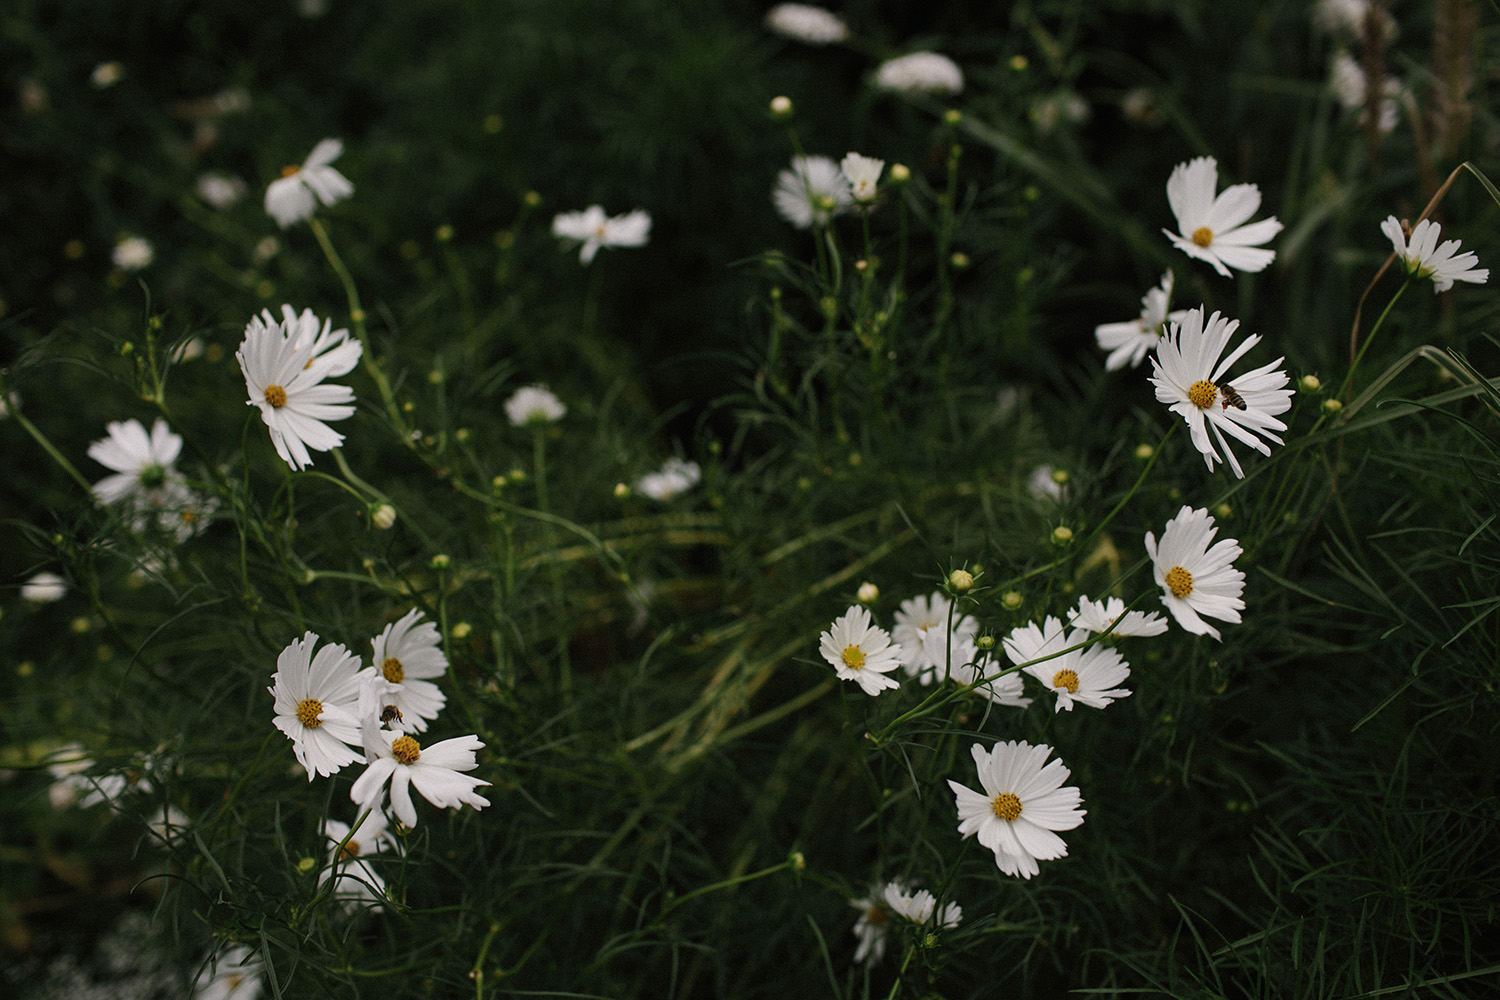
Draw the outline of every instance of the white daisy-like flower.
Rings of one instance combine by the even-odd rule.
[[[310,782],[315,775],[330,776],[349,763],[364,762],[365,758],[353,748],[362,744],[360,719],[355,715],[359,697],[359,660],[340,644],[329,644],[312,654],[320,638],[309,630],[300,641],[294,640],[279,654],[271,692],[274,699],[274,725],[293,741],[295,756],[307,771]]]
[[[1113,700],[1130,696],[1130,690],[1114,686],[1126,681],[1131,671],[1117,650],[1097,643],[1083,648],[1062,652],[1089,640],[1092,634],[1084,629],[1065,629],[1059,619],[1048,615],[1041,625],[1030,623],[1015,629],[1002,641],[1007,656],[1057,695],[1055,711],[1072,710],[1075,703],[1104,710]]]
[[[504,403],[504,409],[511,424],[518,427],[534,423],[548,423],[560,420],[566,414],[566,407],[553,392],[540,385],[533,385],[520,388]]]
[[[214,209],[223,210],[235,204],[245,195],[247,188],[245,181],[240,177],[219,172],[211,171],[200,175],[196,183],[195,190],[201,199]]]
[[[1107,323],[1096,326],[1095,333],[1098,346],[1109,353],[1106,359],[1106,370],[1113,371],[1127,366],[1136,367],[1157,344],[1168,321],[1179,322],[1185,317],[1187,310],[1168,311],[1174,282],[1174,274],[1170,270],[1165,273],[1159,286],[1148,291],[1141,299],[1142,312],[1136,320]]]
[[[308,450],[326,451],[342,443],[343,435],[331,429],[324,421],[343,420],[355,411],[353,390],[347,386],[321,383],[325,377],[348,370],[359,357],[363,346],[357,341],[337,341],[338,331],[315,334],[318,325],[309,310],[298,316],[286,305],[282,322],[274,324],[269,313],[251,319],[236,356],[246,383],[249,405],[258,407],[278,455],[297,471],[313,463]]]
[[[644,475],[634,482],[634,490],[652,499],[665,502],[695,486],[701,480],[701,470],[698,463],[670,456],[659,471]]]
[[[557,214],[552,223],[552,232],[555,237],[581,243],[580,262],[588,265],[602,247],[638,247],[647,244],[652,221],[649,213],[640,209],[618,216],[608,217],[600,205],[593,205],[582,211]]]
[[[63,598],[67,591],[66,580],[61,576],[48,570],[36,574],[21,585],[20,595],[23,600],[36,604],[51,603]]]
[[[265,209],[282,229],[313,216],[319,202],[328,207],[352,195],[354,188],[351,182],[330,165],[343,151],[341,140],[328,138],[318,142],[303,164],[283,167],[280,178],[268,186],[264,201]]]
[[[893,881],[885,885],[882,896],[891,912],[917,924],[924,925],[931,922],[935,928],[944,929],[958,926],[962,918],[962,907],[956,903],[946,903],[939,912],[936,907],[936,901],[931,892],[920,888],[910,893],[901,882]]]
[[[385,880],[367,859],[388,848],[395,850],[396,844],[388,832],[388,819],[380,810],[370,810],[352,832],[348,824],[330,819],[325,822],[324,836],[328,844],[329,865],[320,872],[319,886],[335,879],[333,895],[352,909],[368,903],[382,904],[385,899]]]
[[[1440,226],[1430,220],[1421,220],[1411,230],[1409,243],[1401,222],[1391,215],[1381,225],[1381,230],[1392,242],[1396,254],[1402,261],[1408,275],[1418,279],[1429,278],[1433,280],[1435,294],[1450,289],[1456,280],[1481,284],[1487,282],[1488,269],[1476,269],[1477,257],[1473,252],[1457,253],[1461,243],[1457,240],[1448,240],[1439,245]]]
[[[260,996],[263,986],[264,963],[258,954],[245,945],[235,944],[226,948],[212,965],[213,971],[206,967],[196,977],[190,995],[192,1000],[255,1000]]]
[[[1044,764],[1054,748],[1044,744],[1035,746],[1025,742],[1013,741],[996,744],[988,753],[977,742],[971,748],[983,794],[950,779],[948,783],[956,797],[960,833],[966,838],[977,833],[981,845],[993,851],[998,868],[1005,874],[1028,879],[1039,873],[1038,861],[1066,857],[1066,844],[1056,833],[1077,828],[1084,820],[1079,789],[1062,785],[1071,773],[1060,759]]]
[[[901,603],[894,616],[895,624],[890,637],[898,645],[901,663],[907,675],[918,678],[922,684],[927,685],[968,661],[961,658],[967,650],[961,647],[964,640],[971,640],[978,630],[978,623],[968,616],[952,613],[952,601],[941,591],[934,591],[930,596],[909,598]],[[949,625],[950,613],[953,619],[951,633]]]
[[[1261,438],[1279,444],[1283,442],[1276,432],[1285,431],[1287,426],[1274,416],[1290,409],[1293,390],[1286,388],[1290,378],[1279,368],[1282,358],[1227,381],[1224,376],[1232,365],[1262,339],[1252,334],[1220,361],[1220,357],[1240,324],[1215,312],[1204,326],[1202,306],[1189,311],[1180,323],[1171,323],[1152,360],[1155,397],[1186,420],[1194,446],[1203,454],[1210,471],[1217,460],[1225,460],[1239,479],[1244,473],[1226,439],[1226,434],[1268,456],[1271,448]]]
[[[105,427],[109,435],[92,443],[88,449],[88,456],[115,472],[94,485],[93,491],[99,503],[125,508],[130,513],[139,513],[138,521],[143,522],[145,511],[160,508],[174,489],[184,488],[183,482],[173,466],[182,449],[183,439],[172,431],[164,419],[156,418],[149,434],[139,420],[111,422]]]
[[[791,168],[780,171],[772,196],[773,204],[784,219],[799,229],[827,226],[835,215],[848,210],[853,199],[848,180],[835,162],[826,156],[797,156],[792,159]]]
[[[1330,66],[1329,88],[1342,106],[1350,110],[1362,110],[1361,121],[1367,121],[1369,99],[1371,95],[1370,80],[1361,64],[1345,51],[1339,51]],[[1401,88],[1400,78],[1384,75],[1380,78],[1378,130],[1382,133],[1388,133],[1394,130],[1398,120],[1398,108],[1395,95]]]
[[[877,195],[879,179],[884,168],[884,160],[869,157],[850,151],[840,162],[840,169],[849,186],[853,200],[858,203],[867,204],[874,201]]]
[[[920,51],[885,61],[877,68],[874,81],[876,87],[883,90],[909,94],[955,95],[962,91],[964,83],[962,71],[954,61],[945,55],[928,51]]]
[[[154,259],[154,249],[151,243],[142,237],[129,235],[119,239],[112,252],[112,261],[115,267],[126,272],[136,272],[150,265]]]
[[[767,12],[764,21],[768,29],[783,36],[812,45],[823,45],[841,42],[849,38],[849,29],[844,21],[832,13],[822,8],[802,3],[780,3]]]
[[[1231,564],[1243,551],[1235,539],[1224,539],[1212,544],[1217,528],[1214,519],[1206,509],[1184,506],[1167,524],[1159,544],[1151,531],[1145,535],[1145,547],[1153,563],[1154,578],[1162,590],[1162,600],[1181,627],[1192,633],[1220,638],[1219,632],[1203,620],[1204,616],[1234,623],[1241,621],[1245,575]]]
[[[382,706],[395,705],[406,729],[423,733],[427,727],[426,720],[435,719],[446,702],[446,694],[431,680],[447,673],[448,661],[440,646],[441,639],[434,623],[422,621],[422,612],[415,608],[395,622],[391,623],[373,640],[373,667],[387,683],[400,687],[384,699]]]
[[[884,888],[872,889],[870,896],[850,901],[850,905],[861,912],[852,930],[858,942],[854,958],[854,962],[874,965],[883,958],[887,944],[887,937],[893,915],[883,896]]]
[[[1223,276],[1232,276],[1229,268],[1250,272],[1262,271],[1275,258],[1275,251],[1260,248],[1284,227],[1275,217],[1246,225],[1247,221],[1260,208],[1261,196],[1257,185],[1246,183],[1231,186],[1216,196],[1217,178],[1216,160],[1211,157],[1199,157],[1175,167],[1167,183],[1169,204],[1178,222],[1179,233],[1163,230],[1173,244],[1190,256],[1208,262]]]
[[[1112,636],[1153,636],[1167,632],[1167,622],[1156,612],[1126,611],[1125,601],[1113,596],[1097,602],[1082,595],[1075,611],[1071,626],[1096,633],[1108,632]]]
[[[440,808],[457,808],[466,805],[479,809],[491,804],[475,790],[491,783],[462,773],[478,767],[475,752],[485,746],[476,736],[471,735],[445,740],[424,748],[410,735],[381,729],[375,717],[366,717],[363,729],[369,764],[350,789],[350,798],[362,808],[380,810],[388,784],[391,810],[399,821],[411,829],[418,822],[410,791],[413,786],[430,803]]]
[[[886,675],[901,665],[899,647],[892,645],[890,636],[885,630],[873,625],[868,609],[854,604],[820,636],[820,651],[840,679],[856,681],[867,695],[876,696],[883,690],[900,686],[896,680]]]
[[[1034,700],[1024,695],[1024,683],[1020,672],[1001,673],[1005,668],[992,651],[980,651],[971,639],[964,639],[965,662],[955,670],[954,680],[963,687],[973,685],[974,692],[1001,706],[1026,709]]]

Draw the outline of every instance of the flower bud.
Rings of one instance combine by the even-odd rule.
[[[857,598],[860,603],[865,604],[870,604],[878,600],[879,594],[879,590],[878,586],[871,582],[865,581],[859,587],[857,593]]]
[[[370,513],[370,523],[379,530],[388,530],[392,528],[397,518],[397,511],[391,504],[383,503],[374,506]]]
[[[963,593],[971,589],[974,583],[974,577],[964,569],[956,569],[950,573],[947,581],[948,585],[954,592]]]

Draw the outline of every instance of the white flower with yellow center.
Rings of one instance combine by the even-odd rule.
[[[1162,230],[1174,244],[1190,256],[1208,262],[1222,275],[1231,276],[1230,267],[1251,273],[1263,270],[1275,257],[1274,251],[1259,248],[1284,228],[1275,217],[1246,225],[1247,221],[1260,208],[1261,196],[1256,184],[1235,184],[1216,196],[1217,178],[1216,160],[1211,157],[1199,157],[1175,167],[1166,186],[1169,203],[1178,223],[1179,233]]]
[[[415,827],[418,819],[409,790],[414,787],[430,803],[440,808],[457,808],[466,805],[479,809],[491,804],[475,790],[491,783],[462,773],[477,768],[476,751],[485,745],[474,735],[448,739],[424,748],[411,735],[381,729],[377,718],[367,717],[364,721],[364,739],[369,765],[351,787],[350,797],[361,808],[380,810],[388,784],[391,810],[406,827]]]
[[[1239,323],[1214,313],[1204,326],[1202,306],[1189,311],[1181,323],[1171,323],[1152,360],[1156,398],[1187,421],[1194,446],[1203,454],[1210,471],[1217,460],[1225,460],[1238,478],[1245,475],[1226,439],[1225,434],[1269,456],[1271,447],[1260,439],[1282,444],[1277,432],[1286,430],[1286,425],[1274,416],[1290,409],[1292,393],[1286,372],[1276,369],[1282,358],[1230,380],[1224,378],[1230,367],[1261,340],[1260,335],[1251,335],[1220,360]]]
[[[295,756],[307,771],[310,782],[315,775],[330,776],[349,763],[363,762],[365,758],[352,748],[362,743],[361,726],[355,714],[359,697],[359,661],[340,644],[329,644],[312,654],[320,638],[309,630],[300,641],[294,640],[280,653],[270,692],[274,699],[274,725],[293,741]]]
[[[1115,699],[1128,697],[1131,691],[1114,686],[1129,678],[1130,669],[1117,650],[1098,644],[1071,650],[1091,638],[1091,633],[1082,629],[1065,629],[1059,619],[1049,615],[1041,625],[1033,623],[1016,628],[1004,639],[1003,646],[1008,657],[1057,695],[1056,711],[1071,710],[1076,702],[1094,708],[1104,709]]]
[[[112,252],[112,261],[116,267],[123,271],[134,272],[141,270],[150,265],[154,259],[154,248],[148,240],[133,234],[120,238]]]
[[[820,636],[820,651],[840,679],[856,681],[868,695],[875,696],[883,690],[900,686],[896,680],[885,675],[901,666],[899,647],[892,645],[890,635],[884,630],[872,624],[869,609],[856,605],[851,607]]]
[[[263,986],[264,961],[246,945],[234,944],[226,948],[211,967],[203,968],[195,980],[190,993],[192,1000],[255,1000],[260,996]]]
[[[922,51],[887,60],[877,68],[873,83],[878,89],[907,94],[957,95],[963,88],[964,82],[962,71],[952,59],[939,53]]]
[[[559,421],[566,414],[566,407],[553,392],[540,385],[533,385],[520,388],[504,403],[504,409],[511,424],[519,427],[534,423],[549,423]]]
[[[877,195],[879,179],[884,167],[884,161],[850,151],[840,163],[840,170],[849,184],[853,200],[858,203],[867,204],[874,201]]]
[[[608,217],[600,205],[593,205],[582,211],[557,214],[552,223],[552,232],[555,237],[580,243],[580,261],[585,265],[589,264],[600,249],[606,247],[640,247],[648,242],[652,219],[646,211],[638,209],[624,215]]]
[[[895,624],[890,636],[899,648],[900,659],[906,673],[926,685],[949,674],[957,676],[956,668],[968,662],[963,656],[972,652],[972,643],[965,649],[963,640],[970,639],[978,632],[978,623],[971,618],[953,612],[952,603],[941,591],[934,591],[930,596],[910,598],[902,602],[895,614]],[[952,624],[950,637],[950,615]]]
[[[1181,627],[1192,633],[1220,638],[1219,632],[1204,621],[1204,616],[1234,623],[1241,622],[1240,612],[1245,606],[1242,596],[1246,576],[1231,564],[1243,552],[1237,540],[1225,539],[1212,543],[1217,530],[1214,519],[1206,509],[1183,506],[1177,515],[1168,522],[1159,543],[1151,531],[1145,535],[1145,546],[1152,561],[1155,580],[1162,589],[1162,600]]]
[[[1165,273],[1159,286],[1148,291],[1141,299],[1142,312],[1136,320],[1099,324],[1095,330],[1096,340],[1100,348],[1110,353],[1106,359],[1106,370],[1113,371],[1127,366],[1136,367],[1151,350],[1155,349],[1168,321],[1180,322],[1188,310],[1168,311],[1174,282],[1173,272],[1169,271]]]
[[[401,686],[383,697],[381,709],[394,705],[403,729],[424,733],[428,720],[435,719],[446,703],[446,694],[431,680],[445,675],[449,663],[440,646],[440,638],[435,623],[422,621],[422,613],[414,608],[397,621],[387,625],[380,635],[373,639],[373,668],[388,684]]]
[[[279,456],[298,471],[313,463],[308,450],[326,451],[342,443],[344,437],[324,422],[345,419],[355,411],[353,390],[347,386],[321,383],[328,375],[346,373],[358,359],[363,348],[359,342],[339,339],[345,331],[329,331],[327,322],[319,329],[316,318],[307,310],[300,317],[286,305],[282,322],[276,323],[268,312],[251,319],[236,355],[249,395],[248,405],[257,406]]]
[[[1156,612],[1127,611],[1124,601],[1116,597],[1111,597],[1101,601],[1093,601],[1086,596],[1081,596],[1070,626],[1096,633],[1107,633],[1112,636],[1153,636],[1167,632],[1167,622]]]
[[[264,201],[265,209],[282,229],[313,216],[319,202],[328,207],[353,194],[354,188],[351,182],[330,165],[341,153],[343,148],[341,140],[329,138],[320,141],[302,164],[283,167],[280,178],[268,186]]]
[[[1077,828],[1085,817],[1078,788],[1062,785],[1071,773],[1058,759],[1044,765],[1053,748],[1045,744],[1036,746],[1023,742],[998,743],[987,753],[977,742],[971,748],[983,794],[952,780],[947,781],[956,797],[960,834],[965,838],[977,834],[980,844],[993,852],[999,869],[1005,874],[1028,879],[1039,873],[1038,861],[1066,857],[1067,845],[1056,833]]]
[[[1411,230],[1409,244],[1402,223],[1391,215],[1381,225],[1382,232],[1391,239],[1396,254],[1401,260],[1408,275],[1417,279],[1429,278],[1433,280],[1435,294],[1450,289],[1456,280],[1481,284],[1487,281],[1489,269],[1476,269],[1477,257],[1473,252],[1457,253],[1461,243],[1457,240],[1448,240],[1439,245],[1440,226],[1430,220],[1419,221]]]
[[[786,37],[812,45],[823,45],[841,42],[849,38],[849,29],[843,20],[823,8],[801,3],[782,3],[770,8],[763,21],[770,30]]]
[[[182,450],[183,438],[172,432],[164,419],[156,418],[150,432],[136,419],[106,424],[108,436],[92,443],[88,449],[89,457],[115,472],[94,485],[93,492],[100,503],[125,509],[128,520],[136,530],[142,530],[147,520],[147,515],[166,506],[179,504],[187,487],[173,465]]]
[[[790,169],[780,171],[772,196],[774,206],[786,221],[800,229],[807,229],[813,226],[826,227],[834,216],[848,210],[853,200],[849,182],[837,164],[826,156],[798,156],[793,158]]]

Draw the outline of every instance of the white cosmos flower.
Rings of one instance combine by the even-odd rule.
[[[373,668],[389,685],[400,685],[383,699],[382,706],[395,705],[406,730],[424,732],[428,726],[425,720],[435,719],[446,702],[446,695],[431,679],[446,675],[448,661],[440,646],[440,638],[435,623],[422,621],[422,612],[415,608],[395,622],[391,623],[373,640]]]
[[[962,918],[962,907],[956,903],[945,904],[939,912],[936,908],[936,901],[931,892],[920,888],[910,893],[902,883],[893,880],[885,886],[882,895],[891,912],[917,924],[925,925],[931,921],[937,929],[957,927]]]
[[[154,259],[154,248],[149,241],[139,236],[129,235],[120,239],[112,251],[112,263],[122,271],[131,272],[139,271],[150,265]]]
[[[341,140],[327,138],[318,143],[303,164],[288,166],[282,169],[280,178],[268,186],[264,201],[265,209],[282,229],[313,216],[319,202],[328,207],[353,194],[353,184],[330,165],[341,153],[343,148]]]
[[[226,209],[240,200],[246,192],[246,183],[242,178],[220,172],[209,171],[199,175],[195,189],[199,197],[213,208],[220,210]]]
[[[1014,741],[997,744],[987,753],[977,742],[971,748],[983,794],[952,780],[947,781],[956,797],[960,833],[965,838],[977,834],[981,845],[991,850],[1002,873],[1028,879],[1039,872],[1038,861],[1066,857],[1068,847],[1056,833],[1081,826],[1086,812],[1080,808],[1082,795],[1075,786],[1062,787],[1070,772],[1059,759],[1043,765],[1053,747]]]
[[[652,219],[646,211],[638,209],[624,215],[608,217],[600,205],[593,205],[582,211],[557,214],[552,223],[552,233],[556,237],[581,243],[580,262],[588,265],[602,247],[640,247],[648,242]]]
[[[21,586],[20,595],[23,600],[37,604],[50,603],[60,600],[66,594],[67,586],[64,577],[49,571],[44,571],[34,575]]]
[[[849,29],[843,20],[823,8],[801,3],[780,3],[767,12],[764,22],[770,30],[786,37],[812,45],[824,45],[845,41],[849,35]]]
[[[190,995],[192,1000],[255,1000],[260,996],[263,986],[264,961],[246,945],[234,944],[225,949],[214,964],[212,974],[206,966],[195,979]]]
[[[1439,225],[1429,220],[1421,220],[1411,231],[1409,244],[1400,221],[1391,215],[1381,225],[1382,232],[1392,241],[1396,255],[1401,259],[1408,275],[1418,279],[1430,277],[1433,281],[1435,294],[1450,289],[1456,280],[1481,284],[1487,281],[1489,269],[1476,269],[1477,257],[1473,252],[1457,253],[1461,243],[1457,240],[1448,240],[1438,245],[1441,230]]]
[[[1082,595],[1077,606],[1071,626],[1096,633],[1108,632],[1112,636],[1153,636],[1167,632],[1167,622],[1156,612],[1127,611],[1123,599],[1112,597],[1096,602]]]
[[[88,456],[115,472],[94,485],[93,490],[99,502],[112,506],[132,508],[138,504],[157,508],[171,485],[183,483],[173,466],[183,446],[183,439],[172,431],[164,419],[157,417],[149,433],[137,419],[106,424],[108,436],[89,444]]]
[[[1101,324],[1095,328],[1096,340],[1100,348],[1109,352],[1106,361],[1106,370],[1113,371],[1127,366],[1136,367],[1157,344],[1167,321],[1180,322],[1188,310],[1168,311],[1174,282],[1173,272],[1169,271],[1165,273],[1159,286],[1151,289],[1141,299],[1141,314],[1136,320]]]
[[[964,638],[963,664],[955,668],[954,681],[962,686],[974,685],[974,692],[1001,706],[1023,708],[1029,706],[1033,699],[1024,695],[1024,683],[1020,672],[1001,673],[1005,668],[992,651],[980,651],[971,639]]]
[[[772,196],[773,204],[784,219],[797,228],[806,229],[814,226],[827,226],[834,215],[847,211],[853,201],[849,183],[837,164],[826,156],[798,156],[793,158],[790,169],[780,171]]]
[[[878,183],[884,167],[884,160],[864,156],[854,152],[849,152],[840,163],[841,172],[849,184],[853,200],[859,203],[866,204],[874,201],[877,195]]]
[[[328,843],[328,866],[321,871],[319,879],[320,887],[331,879],[335,880],[333,895],[351,909],[366,903],[383,903],[385,896],[385,881],[368,859],[388,848],[394,850],[397,844],[387,831],[388,819],[379,809],[369,811],[352,832],[348,824],[330,819],[325,822],[324,836]]]
[[[1247,221],[1260,208],[1261,196],[1256,184],[1235,184],[1216,196],[1217,178],[1216,160],[1211,157],[1199,157],[1175,167],[1167,183],[1169,204],[1178,222],[1179,233],[1162,230],[1174,244],[1190,256],[1208,262],[1222,275],[1231,276],[1230,267],[1251,273],[1261,271],[1275,258],[1275,251],[1259,248],[1284,228],[1275,217],[1246,225]]]
[[[1346,51],[1340,50],[1330,65],[1329,88],[1342,106],[1350,110],[1361,110],[1361,122],[1368,121],[1368,106],[1371,95],[1370,80],[1361,64]],[[1402,88],[1399,78],[1384,75],[1380,77],[1378,130],[1383,134],[1393,131],[1398,121],[1398,110],[1395,94]]]
[[[1202,306],[1189,311],[1180,323],[1171,323],[1152,360],[1156,398],[1187,421],[1194,446],[1203,454],[1210,471],[1217,460],[1225,460],[1238,478],[1244,474],[1224,435],[1228,435],[1268,456],[1271,447],[1260,439],[1282,444],[1277,432],[1285,431],[1287,426],[1274,416],[1290,409],[1292,393],[1286,372],[1276,369],[1282,358],[1227,381],[1224,376],[1234,363],[1261,340],[1259,335],[1249,336],[1221,360],[1222,355],[1239,323],[1215,312],[1204,326]]]
[[[1231,564],[1243,551],[1235,539],[1223,539],[1211,545],[1217,530],[1214,519],[1206,509],[1184,506],[1167,524],[1159,544],[1151,531],[1145,535],[1145,547],[1153,563],[1154,578],[1162,590],[1162,600],[1181,627],[1192,633],[1220,638],[1219,632],[1203,620],[1204,616],[1234,623],[1241,622],[1240,611],[1246,606],[1242,598],[1245,575]]]
[[[1128,678],[1130,670],[1118,651],[1098,643],[1066,652],[1061,651],[1088,641],[1092,634],[1085,629],[1065,629],[1059,619],[1048,615],[1041,625],[1030,623],[1013,630],[1002,642],[1007,656],[1057,695],[1055,711],[1072,710],[1075,703],[1104,710],[1112,700],[1130,696],[1131,691],[1115,686]]]
[[[947,56],[929,51],[922,51],[887,60],[878,67],[874,79],[875,86],[882,90],[910,94],[956,95],[963,89],[964,79],[959,66]]]
[[[701,469],[696,462],[688,461],[675,457],[670,457],[665,461],[661,470],[643,475],[634,484],[634,490],[657,501],[667,501],[696,485],[701,480]]]
[[[895,622],[890,638],[898,645],[901,663],[908,675],[919,679],[922,684],[927,685],[942,677],[944,672],[967,661],[960,660],[963,651],[956,644],[973,637],[978,632],[978,623],[970,617],[960,614],[952,614],[952,642],[949,641],[949,622],[953,602],[941,591],[934,591],[930,596],[909,598],[901,603],[894,616]]]
[[[891,645],[891,637],[885,630],[873,625],[868,609],[854,604],[820,636],[820,651],[840,679],[856,681],[867,695],[875,696],[885,689],[899,687],[898,681],[886,675],[901,665],[899,647]]]
[[[320,638],[309,630],[300,641],[295,639],[279,654],[271,692],[274,698],[275,726],[293,741],[296,758],[306,768],[310,782],[315,775],[330,776],[349,763],[363,762],[365,758],[351,747],[362,744],[361,724],[355,713],[359,697],[359,661],[343,645],[329,644],[312,654]]]
[[[430,803],[440,808],[457,808],[468,804],[477,810],[491,804],[475,790],[491,783],[462,773],[477,767],[475,752],[485,745],[474,735],[448,739],[424,748],[411,735],[380,729],[374,716],[364,720],[365,747],[370,764],[349,790],[351,799],[362,808],[380,809],[388,783],[391,810],[406,827],[415,827],[418,818],[409,792],[413,786]]]
[[[352,388],[322,382],[328,375],[346,373],[359,358],[363,346],[356,340],[344,340],[345,331],[329,331],[326,321],[320,328],[309,310],[299,316],[288,306],[283,306],[283,320],[276,324],[268,312],[251,319],[236,355],[250,396],[247,404],[258,407],[278,455],[297,471],[313,463],[308,450],[327,451],[343,442],[343,435],[332,430],[324,421],[343,420],[354,412]]]
[[[520,427],[534,422],[548,423],[560,420],[566,414],[566,407],[554,393],[539,384],[520,388],[505,402],[504,409],[511,424]]]
[[[883,888],[876,888],[866,897],[850,901],[850,905],[861,912],[853,929],[858,942],[854,958],[854,962],[874,965],[884,957],[892,914],[883,897]]]

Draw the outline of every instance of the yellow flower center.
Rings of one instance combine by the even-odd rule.
[[[1200,380],[1195,382],[1190,386],[1187,394],[1190,401],[1201,409],[1207,409],[1212,407],[1218,395],[1218,387],[1210,380]]]
[[[290,177],[300,172],[300,165],[287,165],[280,169],[280,176],[283,178]]]
[[[383,661],[381,669],[383,677],[389,682],[399,684],[403,682],[404,676],[404,668],[402,663],[398,658],[390,657]]]
[[[1184,598],[1193,592],[1193,576],[1189,571],[1180,566],[1175,566],[1165,574],[1165,580],[1170,591],[1176,598]]]
[[[400,763],[409,765],[417,761],[420,756],[420,747],[417,741],[409,736],[402,736],[394,741],[391,747],[394,758]]]
[[[320,724],[319,716],[324,709],[321,701],[315,698],[308,698],[299,703],[296,712],[296,717],[301,724],[308,728],[317,728]]]
[[[361,850],[357,841],[350,840],[344,847],[340,854],[340,860],[349,860],[358,857]]]
[[[1022,802],[1014,793],[1007,792],[997,795],[992,801],[992,811],[996,817],[1011,823],[1020,816],[1023,810]]]
[[[861,648],[857,646],[847,646],[843,652],[841,657],[844,664],[851,669],[858,670],[862,668],[865,660],[865,656]]]
[[[1197,229],[1192,235],[1192,240],[1196,245],[1206,248],[1212,244],[1214,237],[1213,231],[1209,228],[1205,226]]]
[[[1052,687],[1065,689],[1071,694],[1076,693],[1079,686],[1078,674],[1072,669],[1064,669],[1059,671],[1053,676]]]
[[[280,408],[286,405],[287,401],[287,395],[285,389],[278,385],[269,385],[264,391],[264,397],[266,402],[274,408]]]

